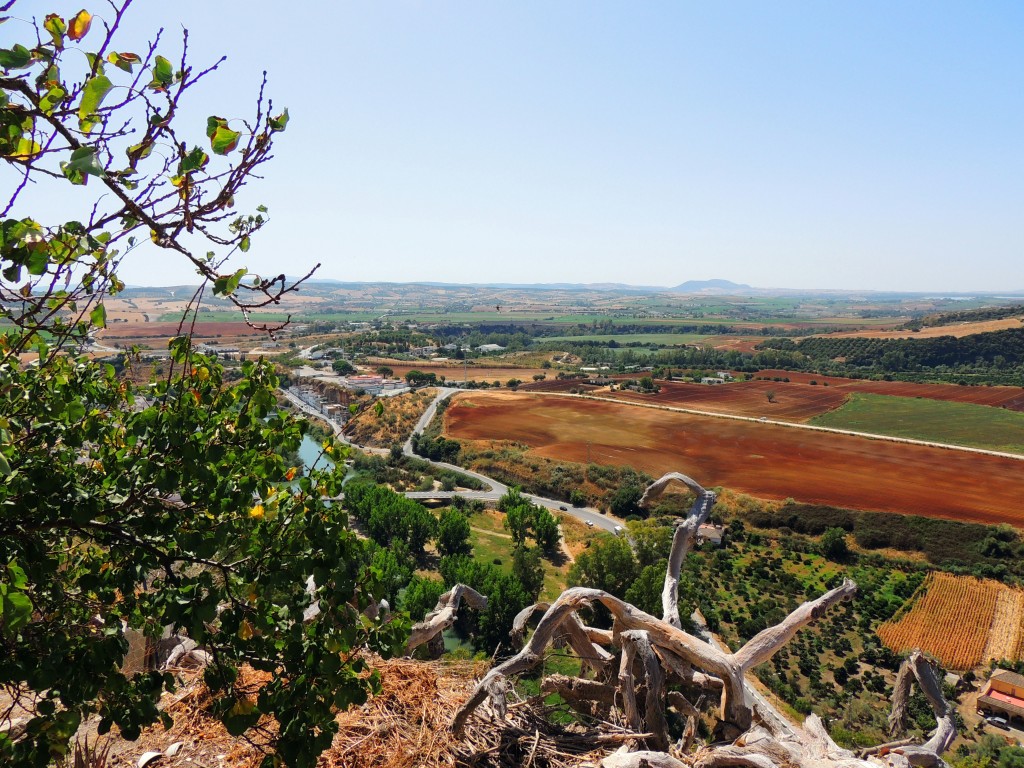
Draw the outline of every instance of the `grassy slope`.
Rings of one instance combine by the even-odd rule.
[[[854,393],[846,404],[840,408],[812,419],[810,423],[816,425],[1011,452],[1024,453],[1024,413],[982,405],[861,393]]]

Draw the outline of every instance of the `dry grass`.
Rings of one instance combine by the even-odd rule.
[[[375,411],[375,405],[370,405],[349,421],[345,430],[347,435],[359,444],[385,448],[404,443],[412,433],[417,422],[436,395],[436,389],[429,388],[422,390],[380,399],[376,401],[382,404],[382,411],[379,417]]]
[[[457,738],[449,728],[455,713],[489,665],[485,662],[426,662],[398,659],[374,661],[373,667],[381,672],[382,692],[363,705],[338,714],[339,730],[330,749],[321,756],[317,768],[389,768],[459,766],[506,768],[529,765],[539,768],[567,768],[580,765],[581,758],[599,759],[628,739],[629,734],[610,724],[591,727],[553,723],[552,711],[537,699],[519,700],[511,690],[508,717],[500,724],[486,705],[470,721],[463,736]],[[277,724],[267,716],[247,739],[231,737],[219,722],[209,716],[211,696],[198,677],[185,687],[185,692],[163,703],[175,722],[169,732],[158,726],[146,730],[137,742],[126,742],[114,736],[99,739],[111,749],[108,764],[112,768],[135,766],[139,756],[148,751],[162,751],[175,742],[184,743],[176,756],[160,758],[162,768],[205,766],[221,768],[256,768],[265,755],[264,747],[273,739]],[[244,669],[241,677],[253,698],[269,676]],[[95,733],[87,734],[92,744],[96,744]]]

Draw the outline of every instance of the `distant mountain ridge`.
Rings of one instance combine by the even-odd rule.
[[[707,280],[693,280],[687,281],[670,289],[672,292],[691,293],[733,293],[737,291],[747,291],[752,290],[751,286],[744,284],[740,284],[724,279],[711,279]]]

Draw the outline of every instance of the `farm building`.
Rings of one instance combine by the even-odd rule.
[[[701,377],[701,384],[712,385],[716,385],[725,384],[725,379],[720,377]]]
[[[715,546],[721,546],[724,533],[724,526],[706,523],[699,526],[697,536],[697,541],[698,545],[707,544]]]
[[[1009,720],[1015,720],[1024,725],[1024,676],[1005,670],[997,670],[991,675],[978,699],[978,708],[987,713],[1005,716]]]

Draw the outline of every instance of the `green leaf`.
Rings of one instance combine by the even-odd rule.
[[[200,147],[196,146],[186,155],[182,159],[180,169],[182,174],[195,170],[202,169],[209,161],[209,155],[204,151]]]
[[[67,26],[63,19],[57,14],[50,14],[46,16],[43,27],[50,34],[57,49],[63,48],[64,36],[67,31]]]
[[[20,591],[9,591],[4,584],[0,584],[0,614],[3,620],[5,634],[12,635],[28,623],[32,614],[33,606],[29,597]]]
[[[248,252],[250,245],[250,240],[249,236],[244,236],[240,242],[239,247],[242,252]]]
[[[22,45],[17,44],[11,49],[0,49],[0,68],[7,69],[17,69],[27,67],[31,62],[31,52]]]
[[[98,153],[95,147],[80,147],[72,152],[71,159],[64,167],[66,177],[69,171],[88,174],[103,177],[105,174],[103,167],[99,162]]]
[[[221,276],[216,279],[214,285],[214,293],[217,295],[229,295],[236,291],[241,280],[247,273],[247,270],[243,268],[230,275]]]
[[[174,76],[173,66],[167,58],[157,55],[152,69],[153,73],[153,78],[149,86],[155,90],[163,90],[173,82]]]
[[[78,111],[81,129],[87,133],[91,130],[93,123],[89,118],[96,113],[106,95],[112,87],[111,81],[104,75],[98,75],[86,82]]]
[[[124,53],[113,52],[108,55],[107,60],[121,70],[131,73],[133,70],[133,65],[139,62],[140,58],[136,54],[124,52]]]
[[[287,108],[281,114],[275,117],[269,117],[268,120],[269,125],[274,132],[284,131],[289,120],[289,114]]]
[[[6,477],[12,474],[12,470],[5,456],[0,452],[0,477]]]
[[[90,312],[90,321],[92,325],[101,328],[106,328],[106,313],[104,304],[101,302],[96,305]]]
[[[6,567],[8,576],[12,585],[17,589],[24,590],[28,584],[28,578],[24,571],[13,559]]]
[[[241,132],[233,131],[223,126],[218,126],[215,130],[211,138],[211,145],[214,153],[224,156],[236,148]]]
[[[67,95],[66,91],[59,85],[55,85],[51,87],[40,101],[40,106],[44,113],[51,115],[55,108],[61,104]]]
[[[16,151],[8,156],[16,160],[26,160],[30,159],[35,155],[42,151],[39,144],[30,138],[21,137],[18,141]]]

